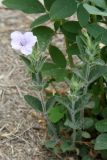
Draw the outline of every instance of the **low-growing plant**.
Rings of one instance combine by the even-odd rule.
[[[25,95],[24,98],[37,112],[42,112],[47,123],[47,133],[48,131],[47,141],[44,146],[57,155],[62,155],[66,153],[75,152],[83,160],[91,160],[99,158],[102,159],[107,160],[107,26],[107,0],[44,0],[43,4],[36,0],[4,0],[3,4],[12,9],[18,9],[26,13],[33,14],[41,13],[31,25],[30,32],[23,34],[19,32],[15,32],[11,34],[12,42],[12,47],[17,50],[21,51],[23,55],[20,55],[21,59],[25,62],[34,83],[37,95],[37,97],[30,95]],[[63,45],[64,49],[62,52],[60,47],[57,43],[59,36],[55,35],[63,35]],[[57,39],[56,44],[52,41],[55,37]],[[45,25],[45,22],[51,22],[51,25]],[[75,13],[75,19],[71,18]]]

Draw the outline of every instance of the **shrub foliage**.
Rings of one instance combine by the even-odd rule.
[[[99,157],[106,160],[107,158],[107,27],[106,29],[107,21],[107,0],[44,0],[44,5],[37,0],[4,0],[3,4],[12,9],[17,9],[29,14],[34,13],[32,14],[42,13],[31,25],[31,31],[37,36],[38,42],[34,49],[33,54],[27,57],[22,55],[20,56],[26,64],[32,77],[32,79],[38,92],[38,96],[34,97],[30,95],[25,95],[25,100],[38,112],[42,112],[47,121],[48,135],[47,141],[45,144],[46,148],[57,154],[73,152],[79,150],[79,155],[84,160],[91,160]],[[56,47],[52,40],[55,36],[60,34],[63,35],[64,50],[62,53],[60,46]],[[46,21],[51,22],[51,27],[45,25]],[[74,13],[76,17],[76,20],[71,20]]]

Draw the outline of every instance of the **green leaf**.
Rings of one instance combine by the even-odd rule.
[[[100,152],[101,154],[102,159],[103,157],[103,160],[107,160],[107,150],[101,150]]]
[[[80,4],[78,8],[77,13],[78,20],[81,26],[84,27],[88,24],[88,22],[90,15],[89,14],[83,6],[83,4]],[[83,17],[84,17],[84,18],[83,19]]]
[[[101,99],[98,98],[94,99],[95,104],[93,108],[92,112],[94,115],[98,115],[99,114],[101,110],[100,104],[100,100]],[[95,87],[94,92],[96,93],[97,92],[98,94],[98,91],[96,91],[100,89],[97,87]],[[95,93],[95,95],[96,95],[96,94]]]
[[[89,156],[90,155],[86,155],[81,159],[84,160],[95,160]]]
[[[103,118],[106,118],[107,120],[107,107],[103,109],[102,114]]]
[[[93,119],[88,117],[85,117],[84,120],[84,128],[87,129],[92,127],[94,123]]]
[[[56,100],[56,96],[53,96],[49,98],[46,103],[46,110],[48,110],[52,107],[54,106],[57,101]]]
[[[68,119],[67,118],[64,124],[66,126],[72,129],[79,129],[80,128],[80,124],[79,123],[75,123],[75,124],[71,121]]]
[[[107,46],[104,46],[101,50],[101,57],[106,63],[107,61]]]
[[[65,108],[61,105],[57,105],[57,106],[50,108],[50,110],[48,112],[48,116],[50,120],[52,123],[56,123],[62,119],[64,117],[65,113]]]
[[[77,33],[76,35],[76,33],[72,33],[67,31],[62,27],[60,28],[66,39],[69,45],[69,42],[71,44],[75,42],[76,40]]]
[[[107,150],[107,134],[105,133],[103,133],[99,135],[96,139],[94,149],[97,150]]]
[[[28,104],[38,112],[39,110],[39,112],[43,112],[42,107],[42,105],[39,99],[30,95],[25,95],[24,98]]]
[[[72,0],[65,0],[67,1],[63,0],[56,0],[52,5],[50,11],[50,16],[52,20],[57,20],[65,18],[71,16],[76,12],[77,8],[77,4],[76,4],[75,0],[70,1]]]
[[[63,153],[71,150],[72,147],[71,144],[66,141],[62,141],[64,142],[60,144],[62,145],[60,146],[62,151],[63,151]]]
[[[107,16],[107,12],[100,11],[99,9],[86,3],[82,5],[84,6],[84,8],[89,12],[87,13],[94,15]]]
[[[44,0],[44,3],[47,10],[49,11],[52,5],[55,0]]]
[[[56,32],[58,29],[60,29],[60,25],[61,25],[60,21],[55,21],[54,24],[54,28]]]
[[[34,35],[36,35],[38,40],[39,50],[41,51],[45,51],[49,44],[51,40],[53,35],[54,35],[54,31],[50,28],[45,26],[41,26],[37,27],[32,30]]]
[[[96,130],[100,132],[107,132],[107,119],[102,120],[98,121],[95,125]]]
[[[72,44],[72,45],[68,47],[66,53],[67,51],[68,55],[72,56],[73,55],[79,55],[80,53],[80,52],[76,43]]]
[[[76,42],[79,49],[81,55],[82,54],[83,56],[84,52],[84,44],[80,36],[76,36]]]
[[[95,38],[96,38],[100,36],[105,32],[105,28],[102,27],[96,23],[92,23],[92,24],[87,25],[87,28],[86,26],[88,33],[89,31],[90,35],[94,37]]]
[[[79,21],[69,21],[65,22],[62,26],[62,28],[68,32],[73,33],[79,33],[81,29],[81,27],[79,23],[77,22]]]
[[[33,22],[31,25],[31,29],[32,28],[36,27],[42,24],[50,19],[49,16],[49,14],[44,14],[46,15],[43,15],[38,18],[34,21]]]
[[[86,132],[87,131],[82,131],[82,136],[83,138],[87,138],[87,139],[91,138],[91,137],[90,133]]]
[[[55,140],[50,140],[45,143],[45,147],[48,149],[52,148],[53,150],[54,146],[55,148],[56,142]]]
[[[105,76],[103,75],[107,74],[107,66],[105,65],[97,65],[93,67],[90,72],[89,78],[89,82],[92,83],[93,82],[102,76]]]
[[[44,13],[45,11],[45,10],[42,4],[37,0],[4,0],[3,3],[6,7],[13,9],[17,9],[27,13]]]
[[[22,55],[20,55],[20,57],[29,68],[31,67],[31,61],[26,57]]]
[[[21,60],[23,60],[23,61],[26,65],[29,73],[32,74],[35,72],[35,68],[31,62],[30,59],[29,59],[26,57],[22,55],[20,55]]]
[[[107,5],[105,1],[106,0],[89,0],[90,2],[101,8],[106,9],[107,9]]]
[[[107,30],[105,30],[105,31],[102,35],[102,43],[106,45],[107,45]]]
[[[54,63],[58,66],[62,68],[65,68],[66,66],[66,60],[64,55],[57,47],[50,45],[49,50],[50,55]]]
[[[42,72],[44,76],[49,76],[47,77],[53,78],[57,81],[63,81],[67,75],[66,72],[67,71],[63,68],[60,68],[60,67],[52,63],[45,63],[43,67]]]

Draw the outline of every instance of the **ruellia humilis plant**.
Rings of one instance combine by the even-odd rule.
[[[22,53],[20,56],[25,63],[28,69],[34,83],[38,96],[36,97],[29,95],[24,96],[25,100],[38,112],[42,112],[46,120],[47,124],[48,135],[45,147],[51,151],[56,155],[60,155],[60,157],[64,154],[75,152],[81,160],[94,160],[98,158],[101,160],[107,160],[107,31],[106,27],[107,21],[107,0],[44,0],[43,4],[36,0],[4,0],[3,4],[9,8],[13,9],[17,9],[29,14],[36,14],[41,13],[39,17],[31,25],[29,32],[23,33],[16,31],[11,34],[11,42],[12,48],[18,50]],[[53,37],[58,34],[62,34],[64,36],[63,40],[65,44],[65,50],[63,54],[61,49],[52,44]],[[47,21],[51,22],[51,27],[43,25]],[[71,20],[71,17],[74,13],[77,20]]]

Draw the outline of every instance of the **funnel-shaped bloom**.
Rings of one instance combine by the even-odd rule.
[[[28,32],[22,33],[18,31],[14,31],[16,32],[11,33],[11,45],[13,49],[18,50],[22,53],[22,54],[27,55],[31,54],[32,52],[33,47],[37,41],[37,37],[32,34],[32,32]]]

